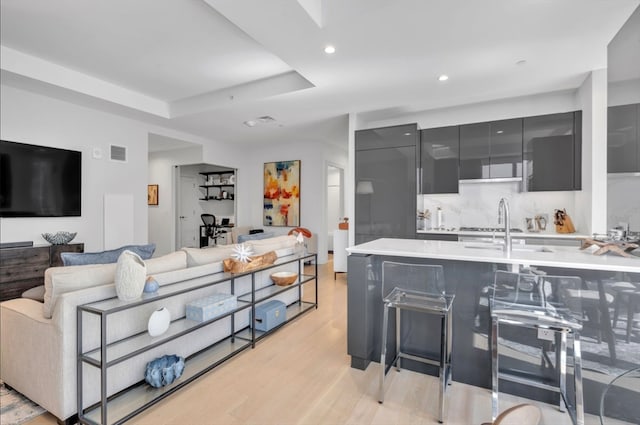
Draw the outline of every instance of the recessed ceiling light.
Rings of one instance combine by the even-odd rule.
[[[526,60],[522,59],[523,60],[518,60],[516,63],[516,65],[521,66],[521,65],[525,65],[527,62]]]
[[[335,53],[336,50],[334,46],[332,45],[328,45],[324,48],[324,52],[328,54],[332,54]]]
[[[504,131],[503,130],[499,130],[495,133],[499,134],[503,134]]]
[[[257,123],[256,121],[252,120],[246,120],[248,121],[244,121],[243,124],[249,127],[254,127]]]
[[[443,74],[438,77],[438,78],[439,81],[444,82],[442,81],[447,81],[449,79],[448,75]]]
[[[410,136],[413,134],[411,132],[408,132],[404,133],[404,136]]]

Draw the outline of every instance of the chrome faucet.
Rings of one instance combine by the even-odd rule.
[[[512,244],[510,230],[510,217],[509,206],[508,202],[505,198],[501,198],[499,203],[498,210],[498,224],[502,224],[503,214],[503,210],[504,212],[505,238],[504,248],[504,252],[508,254],[512,253]]]

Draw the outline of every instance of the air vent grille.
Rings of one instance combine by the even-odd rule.
[[[110,145],[110,159],[114,161],[125,162],[127,161],[127,148],[125,147],[114,145]]]

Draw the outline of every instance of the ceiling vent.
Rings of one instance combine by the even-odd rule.
[[[127,162],[127,148],[122,146],[110,145],[110,159],[114,161],[125,162]]]

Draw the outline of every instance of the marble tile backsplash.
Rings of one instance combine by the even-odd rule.
[[[432,212],[431,225],[435,226],[436,211],[439,206],[442,210],[443,224],[446,228],[466,226],[473,227],[498,227],[498,205],[501,198],[506,198],[510,206],[511,226],[526,230],[526,223],[525,218],[545,213],[548,217],[547,231],[554,231],[553,218],[554,209],[564,208],[573,219],[577,232],[580,232],[579,224],[573,217],[577,218],[574,192],[570,191],[546,192],[520,192],[521,182],[492,182],[490,183],[466,183],[460,184],[460,194],[428,195],[419,195],[417,201],[418,210],[428,209]]]

